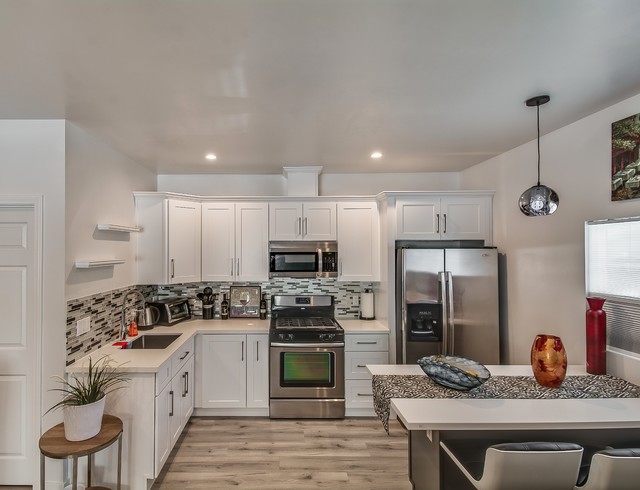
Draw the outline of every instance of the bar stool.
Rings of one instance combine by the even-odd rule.
[[[110,490],[105,487],[91,487],[92,458],[93,454],[111,445],[117,440],[118,446],[117,490],[121,490],[121,470],[123,425],[120,418],[110,415],[103,415],[101,431],[96,436],[83,441],[68,441],[64,435],[64,425],[61,423],[51,428],[40,437],[39,444],[41,455],[40,461],[41,489],[45,490],[45,457],[56,459],[66,459],[71,458],[73,462],[72,485],[72,490],[77,490],[78,457],[88,456],[87,469],[87,490]]]

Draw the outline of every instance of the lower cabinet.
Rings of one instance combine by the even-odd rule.
[[[155,466],[154,477],[158,476],[172,449],[186,425],[194,409],[194,386],[193,382],[194,370],[194,344],[192,340],[180,351],[173,355],[171,359],[164,363],[156,377],[156,390],[161,390],[156,394],[155,407]]]
[[[345,407],[347,416],[354,416],[375,415],[373,408],[373,396],[371,380],[371,376],[366,368],[366,364],[388,364],[388,334],[354,333],[345,333]]]
[[[198,336],[197,340],[196,373],[197,382],[196,391],[196,405],[199,415],[213,414],[220,415],[250,415],[250,409],[259,409],[255,414],[268,414],[269,398],[269,349],[268,334],[207,334]],[[213,411],[203,409],[218,409]],[[237,409],[247,409],[242,412]]]

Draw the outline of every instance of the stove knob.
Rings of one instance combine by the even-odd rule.
[[[292,341],[294,340],[294,335],[290,333],[288,334],[287,335],[287,340]]]

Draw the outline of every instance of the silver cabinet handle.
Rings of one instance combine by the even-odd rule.
[[[241,360],[244,361],[244,346],[245,342],[243,340],[241,343]]]
[[[169,414],[169,416],[173,416],[174,414],[174,393],[175,392],[171,391],[169,393],[171,397],[171,408]]]
[[[304,221],[304,235],[305,237],[308,233],[308,220],[305,216]]]
[[[232,258],[230,258],[230,276],[233,276],[234,272],[234,259]]]
[[[342,270],[343,272],[342,265],[342,260],[340,257],[339,262],[339,275],[342,276]]]
[[[238,257],[236,260],[237,265],[236,270],[236,276],[240,276],[240,260]]]
[[[299,217],[297,219],[297,235],[301,235],[302,233],[302,219],[303,218]]]
[[[444,224],[443,233],[445,233],[446,235],[447,229],[447,215],[445,214],[443,214]]]
[[[377,344],[377,341],[357,341],[356,344],[363,345],[373,345]]]
[[[365,365],[358,364],[357,367],[360,368],[364,368],[367,366]]]
[[[189,371],[185,372],[185,394],[188,394],[189,392]]]
[[[186,383],[186,378],[187,374],[186,372],[182,374],[183,383],[182,396],[183,397],[185,397],[187,392]]]
[[[439,225],[440,219],[440,214],[436,214],[436,233],[440,233],[440,229]]]
[[[362,397],[373,397],[373,394],[363,393],[357,393],[357,396]]]
[[[175,276],[175,263],[174,259],[172,259],[170,260],[171,270],[171,278],[174,278]]]
[[[259,341],[256,341],[256,361],[259,362]]]

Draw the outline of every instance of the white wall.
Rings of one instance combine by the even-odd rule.
[[[31,403],[40,403],[41,415],[58,400],[58,395],[47,391],[57,386],[50,376],[63,374],[65,365],[65,335],[66,313],[64,293],[64,268],[65,184],[64,178],[65,166],[65,123],[61,120],[0,120],[0,193],[4,195],[44,195],[43,220],[43,264],[42,339],[41,400],[32,400]],[[54,412],[42,418],[41,427],[35,427],[38,434],[61,421],[61,412]],[[47,479],[61,478],[61,463],[53,463],[50,471],[48,462]],[[38,441],[32,441],[35,448]]]
[[[100,231],[95,228],[98,223],[108,223],[132,226],[136,224],[132,191],[156,191],[156,174],[125,157],[73,124],[67,123],[66,130],[66,259],[65,263],[66,281],[65,295],[67,300],[136,284],[135,256],[136,252],[136,234]],[[73,264],[76,259],[114,259],[125,259],[125,264],[95,269],[74,269]]]
[[[518,198],[523,191],[536,183],[536,142],[532,141],[460,173],[462,189],[494,188],[496,192],[494,203],[494,242],[501,253],[506,254],[508,310],[505,361],[509,363],[528,363],[531,345],[536,333],[550,333],[562,336],[570,364],[583,364],[585,359],[585,313],[586,307],[584,277],[584,221],[594,219],[640,215],[640,199],[614,203],[610,200],[611,162],[611,123],[640,111],[640,94],[542,137],[541,142],[541,182],[559,193],[560,205],[555,214],[545,217],[526,217],[518,210]]]
[[[435,190],[457,190],[459,186],[459,174],[454,172],[444,173],[382,173],[360,174],[320,174],[318,184],[320,196],[375,195],[383,191],[403,190],[408,191]],[[158,175],[157,181],[158,191],[183,193],[206,196],[287,196],[286,181],[284,175]]]

